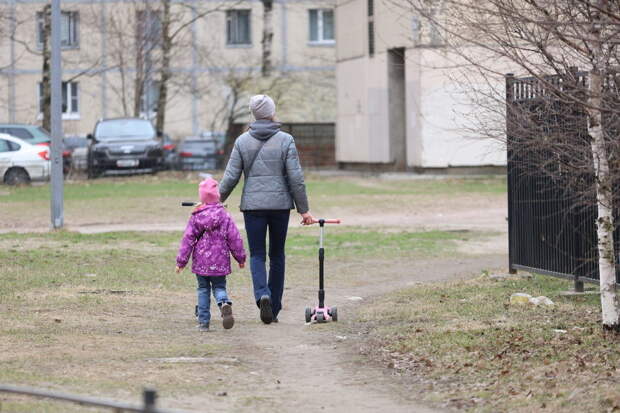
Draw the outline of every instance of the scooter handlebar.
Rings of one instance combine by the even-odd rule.
[[[185,202],[181,202],[181,206],[186,207],[192,207],[197,205],[197,203],[193,202],[189,202],[183,201]]]
[[[326,224],[340,224],[342,220],[338,219],[325,219],[322,221]],[[312,224],[316,224],[320,223],[320,220],[314,219],[312,222]]]

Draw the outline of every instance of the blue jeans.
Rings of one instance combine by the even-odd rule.
[[[258,306],[261,296],[266,295],[271,298],[273,314],[276,318],[281,309],[285,275],[285,244],[290,214],[290,210],[260,210],[256,211],[244,211],[244,218],[250,253],[250,267],[252,275],[255,299]],[[267,278],[266,263],[266,242],[267,228],[269,232],[269,275]]]
[[[198,285],[197,289],[198,303],[198,320],[200,323],[209,324],[211,316],[210,309],[210,297],[211,289],[218,306],[220,306],[224,303],[232,304],[229,300],[226,290],[226,276],[206,276],[196,275]]]

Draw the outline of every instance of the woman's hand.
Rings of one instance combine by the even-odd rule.
[[[315,221],[314,217],[309,213],[311,212],[308,212],[301,214],[302,218],[301,224],[304,225],[311,225]]]
[[[175,270],[177,274],[181,272],[182,270],[183,272],[184,267],[182,267],[176,266],[176,269]]]

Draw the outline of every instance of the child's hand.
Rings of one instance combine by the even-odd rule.
[[[245,267],[245,263],[239,263],[239,268],[243,269]]]
[[[184,267],[182,267],[176,266],[176,273],[179,273],[184,270]]]

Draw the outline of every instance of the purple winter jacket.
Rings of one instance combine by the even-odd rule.
[[[192,255],[192,272],[198,275],[209,276],[221,276],[231,274],[230,253],[238,263],[245,263],[246,255],[240,234],[232,218],[221,203],[217,204],[208,204],[193,212],[190,218],[183,236],[176,261],[178,266],[182,268],[186,266],[189,260],[190,254]]]

